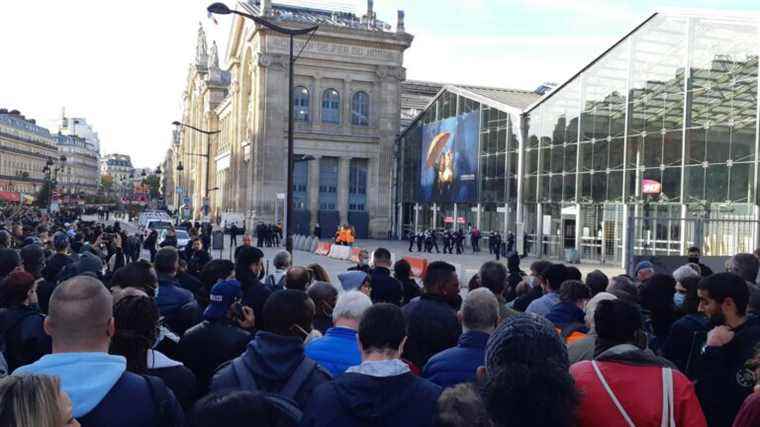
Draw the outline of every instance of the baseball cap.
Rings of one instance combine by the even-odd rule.
[[[206,320],[214,320],[224,317],[232,304],[238,299],[242,297],[242,289],[239,281],[235,280],[227,280],[218,283],[212,287],[209,298],[210,303],[203,313]]]
[[[645,269],[654,269],[654,267],[653,263],[647,260],[643,260],[638,263],[635,268],[634,273],[634,274],[638,274],[639,271]]]

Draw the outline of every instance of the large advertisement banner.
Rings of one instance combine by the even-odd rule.
[[[478,141],[479,119],[479,112],[471,112],[436,122],[424,125],[422,132],[422,144],[420,190],[420,202],[457,203],[475,203],[477,198]]]

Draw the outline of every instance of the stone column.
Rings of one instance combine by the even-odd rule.
[[[348,224],[348,193],[349,177],[350,157],[340,157],[339,162],[337,197],[337,208],[339,212],[340,224]]]
[[[319,190],[320,166],[321,156],[313,156],[316,160],[308,161],[308,207],[310,214],[310,230],[312,230],[318,221],[319,207]]]

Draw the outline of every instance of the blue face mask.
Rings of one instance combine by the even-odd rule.
[[[685,302],[686,296],[685,294],[680,293],[676,292],[673,296],[673,301],[676,307],[679,308],[683,306]]]

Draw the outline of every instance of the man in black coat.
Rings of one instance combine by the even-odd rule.
[[[374,303],[385,302],[394,304],[400,306],[403,299],[403,287],[401,283],[391,276],[390,268],[392,267],[391,258],[391,254],[386,248],[379,248],[374,251],[373,258],[374,269],[372,270],[370,275],[372,287],[370,297]]]
[[[294,401],[302,409],[313,397],[314,390],[320,385],[329,382],[332,375],[305,356],[303,342],[310,332],[315,311],[314,304],[305,292],[287,289],[273,293],[264,306],[264,316],[267,320],[263,329],[258,331],[243,354],[218,370],[211,382],[211,391],[230,389],[256,390],[264,392],[279,394]]]
[[[696,383],[696,390],[709,426],[730,427],[744,400],[752,393],[755,382],[754,373],[745,363],[753,357],[757,345],[760,341],[760,318],[746,313],[750,293],[745,281],[742,277],[732,273],[718,273],[703,279],[699,284],[698,293],[700,301],[699,308],[710,320],[715,327],[708,333],[706,345],[702,351]]]
[[[454,266],[442,261],[436,261],[428,265],[423,282],[424,292],[420,298],[412,301],[402,308],[407,322],[408,332],[407,340],[404,350],[404,358],[420,369],[425,365],[431,356],[457,344],[461,329],[454,306],[459,298],[459,281]]]
[[[411,373],[407,364],[400,360],[406,333],[404,317],[400,309],[394,305],[381,303],[373,306],[366,311],[359,325],[358,334],[362,360],[361,365],[349,368],[345,373],[334,380],[317,388],[305,411],[301,426],[310,427],[333,427],[369,425],[432,427],[435,423],[438,398],[442,391],[440,387]]]
[[[205,252],[202,240],[197,238],[192,241],[192,246],[187,258],[188,272],[197,278],[200,277],[200,272],[205,265],[212,259],[207,251]]]
[[[242,354],[252,337],[249,331],[253,329],[255,321],[252,310],[248,307],[240,306],[237,302],[243,295],[240,284],[237,280],[228,280],[214,284],[210,294],[210,304],[203,313],[204,321],[188,330],[179,342],[179,350],[180,360],[195,373],[198,382],[200,394],[206,394],[213,373],[222,363],[227,362]]]
[[[263,269],[262,260],[264,255],[262,251],[255,247],[242,247],[237,256],[235,266],[235,277],[241,284],[243,292],[242,304],[252,308],[254,312],[257,324],[257,328],[261,328],[267,320],[264,316],[263,309],[265,303],[272,293],[259,279],[260,274]]]

